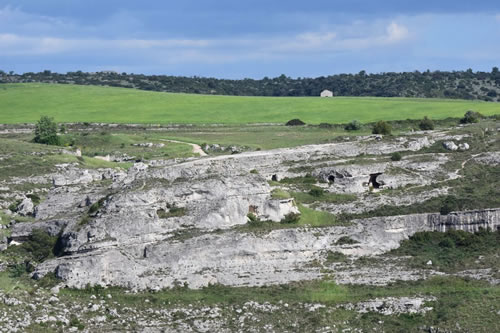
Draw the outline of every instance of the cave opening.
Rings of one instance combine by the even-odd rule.
[[[328,178],[328,182],[330,183],[334,183],[335,181],[335,176],[333,175],[329,175]]]
[[[370,176],[368,184],[369,186],[372,185],[374,189],[379,189],[382,184],[381,185],[378,181],[377,183],[377,177],[381,175],[383,173],[372,173],[374,174],[370,174]]]
[[[275,173],[274,175],[272,175],[271,179],[272,181],[276,181],[277,183],[278,179],[278,177]]]

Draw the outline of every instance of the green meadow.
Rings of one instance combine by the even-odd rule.
[[[460,117],[468,110],[478,111],[486,115],[500,114],[500,103],[458,100],[401,98],[349,97],[322,98],[316,97],[251,97],[198,95],[152,92],[121,88],[89,86],[30,83],[31,84],[0,84],[0,123],[11,124],[37,121],[42,114],[54,117],[57,122],[147,123],[166,124],[170,123],[213,124],[283,123],[294,118],[299,118],[309,124],[330,123],[345,123],[355,119],[364,123],[380,120],[418,119],[427,116],[434,119],[441,119],[449,117]]]

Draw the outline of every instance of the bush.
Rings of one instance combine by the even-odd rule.
[[[293,224],[298,222],[300,218],[300,214],[292,213],[290,213],[286,215],[285,216],[280,222],[280,223],[285,224]]]
[[[344,128],[345,130],[350,131],[360,130],[362,125],[359,121],[355,120],[352,120],[351,122],[347,124]]]
[[[440,211],[441,215],[447,215],[451,212],[454,211],[459,210],[459,204],[457,198],[454,196],[447,196],[443,201]]]
[[[35,194],[30,194],[26,195],[26,197],[31,199],[34,205],[36,205],[40,204],[41,200],[39,196]]]
[[[320,197],[324,195],[324,191],[323,189],[319,187],[313,186],[309,192],[307,193],[310,195],[314,197]]]
[[[472,123],[476,123],[484,116],[478,112],[477,112],[470,110],[466,112],[464,116],[460,121],[463,124]]]
[[[60,139],[57,134],[57,125],[52,118],[46,116],[42,116],[36,125],[35,130],[35,135],[34,142],[43,144],[52,145],[60,145]]]
[[[67,131],[66,125],[65,124],[61,124],[59,130],[59,131],[61,134],[65,134]]]
[[[27,266],[31,261],[40,262],[45,260],[54,256],[54,247],[57,242],[58,238],[57,236],[50,236],[47,232],[40,229],[34,229],[25,242],[18,246],[14,246],[10,247],[6,250],[11,253],[24,259]],[[21,273],[22,267],[16,267],[16,274]]]
[[[402,157],[401,153],[397,152],[393,152],[395,153],[391,154],[391,160],[394,161],[399,161],[403,158]]]
[[[293,119],[289,121],[286,124],[286,126],[300,126],[307,125],[304,122],[299,119]]]
[[[322,128],[329,129],[333,128],[333,125],[329,123],[320,123],[319,126],[319,128]]]
[[[426,116],[425,116],[423,120],[421,120],[419,124],[419,128],[422,130],[433,130],[434,128],[434,122]]]
[[[260,220],[254,213],[249,213],[248,212],[247,217],[249,221],[248,220],[248,225],[251,227],[260,227],[264,225],[265,223],[265,222]]]
[[[359,242],[347,236],[342,236],[337,240],[335,244],[338,245],[350,245],[359,243]]]
[[[374,126],[372,132],[374,134],[390,135],[392,130],[391,125],[387,123],[384,121],[378,121]]]
[[[16,201],[11,203],[8,207],[9,210],[14,213],[15,212],[17,211],[17,207],[19,206],[22,201],[23,200],[16,200]]]

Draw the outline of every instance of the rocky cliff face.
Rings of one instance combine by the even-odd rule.
[[[264,235],[233,231],[209,233],[184,239],[173,236],[160,239],[146,236],[99,239],[92,238],[75,248],[80,233],[68,243],[67,249],[74,249],[72,254],[46,263],[37,268],[37,275],[53,270],[70,286],[83,287],[87,284],[116,285],[136,289],[158,289],[186,284],[193,288],[219,283],[232,286],[277,284],[319,278],[322,274],[318,268],[311,266],[313,261],[322,259],[327,251],[338,252],[353,257],[377,255],[398,247],[400,242],[417,232],[451,229],[476,231],[481,227],[495,229],[500,228],[500,209],[482,211],[456,212],[446,216],[435,214],[420,214],[367,219],[353,221],[353,226],[321,228],[300,228],[276,230]],[[353,239],[353,244],[338,244],[341,237]],[[82,230],[82,235],[88,234],[93,229],[89,227]],[[126,230],[125,234],[131,235],[136,231]],[[65,234],[71,239],[74,234]]]
[[[217,283],[234,286],[248,286],[278,284],[318,278],[325,274],[315,262],[324,262],[328,254],[338,252],[352,259],[384,253],[399,246],[400,241],[420,231],[456,229],[475,232],[480,228],[498,229],[500,225],[500,209],[477,211],[455,212],[445,216],[438,214],[421,214],[370,218],[351,221],[350,225],[336,225],[319,228],[285,226],[278,222],[300,212],[293,198],[275,199],[269,182],[272,178],[295,177],[310,173],[326,193],[357,194],[357,200],[348,204],[323,203],[315,207],[334,212],[368,209],[384,200],[384,195],[365,197],[371,190],[388,189],[427,185],[438,179],[455,179],[458,173],[442,170],[449,159],[445,154],[410,156],[398,161],[365,158],[360,162],[352,158],[363,154],[378,155],[398,151],[417,151],[432,144],[434,139],[419,137],[396,141],[380,142],[373,136],[352,142],[302,147],[189,160],[178,163],[170,161],[153,161],[147,164],[137,163],[127,171],[116,169],[80,170],[70,165],[61,166],[59,173],[52,175],[53,185],[44,201],[32,210],[36,222],[15,224],[12,231],[12,240],[23,241],[36,227],[46,230],[52,235],[59,235],[64,255],[37,266],[34,276],[40,277],[52,271],[69,286],[81,288],[87,285],[115,285],[135,289],[161,289],[185,284],[194,289]],[[281,227],[254,231],[244,227],[252,220],[268,221]],[[336,279],[340,282],[350,280],[340,273]],[[411,194],[415,200],[435,193],[431,191],[419,197]],[[292,170],[295,166],[307,167],[307,171]],[[400,204],[405,198],[390,198]]]

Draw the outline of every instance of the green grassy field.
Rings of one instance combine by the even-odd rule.
[[[70,85],[40,84],[0,84],[0,123],[36,122],[42,114],[53,117],[59,122],[154,123],[192,123],[203,124],[216,123],[233,124],[256,123],[283,123],[293,118],[299,118],[310,124],[318,124],[322,122],[343,123],[356,119],[362,122],[371,122],[379,120],[417,119],[426,115],[435,119],[450,117],[460,117],[468,110],[475,110],[487,115],[500,113],[500,104],[474,101],[431,99],[338,97],[330,99],[314,97],[246,97],[175,94],[143,91],[121,88]]]

